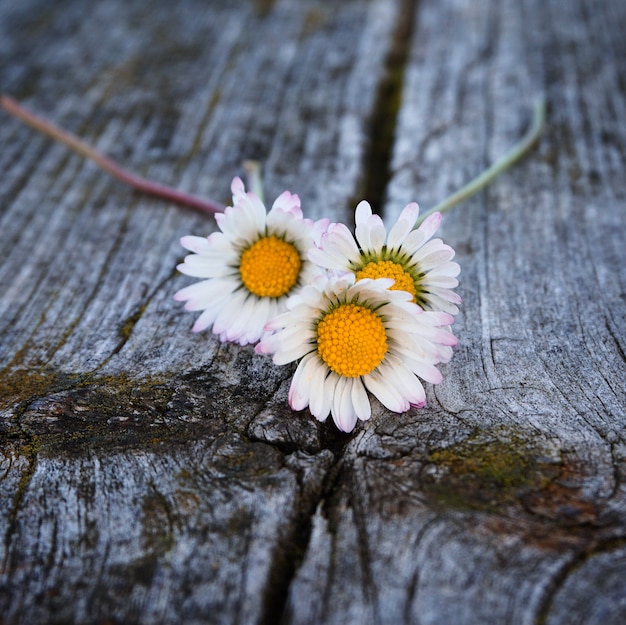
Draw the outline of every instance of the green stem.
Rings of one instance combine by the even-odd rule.
[[[545,125],[546,107],[544,99],[540,99],[535,102],[533,120],[531,126],[523,138],[503,157],[462,188],[445,199],[427,212],[420,216],[415,225],[416,228],[430,215],[436,212],[445,213],[457,204],[467,199],[489,184],[496,177],[508,169],[525,155],[535,144],[541,135]]]
[[[198,197],[146,179],[126,170],[91,146],[72,134],[58,127],[41,117],[27,110],[9,96],[3,95],[0,98],[0,106],[29,126],[51,138],[62,143],[82,156],[93,161],[106,172],[119,180],[144,193],[190,207],[204,213],[212,214],[224,211],[224,206],[211,200]]]

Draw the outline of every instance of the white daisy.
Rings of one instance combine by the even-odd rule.
[[[390,279],[364,279],[357,281],[354,275],[348,273],[341,277],[320,277],[288,300],[287,311],[269,322],[265,328],[269,331],[255,348],[259,354],[273,354],[273,363],[281,365],[300,360],[289,391],[290,406],[295,410],[302,410],[308,406],[312,415],[322,422],[331,414],[338,428],[350,433],[358,419],[367,420],[371,415],[371,408],[366,389],[391,411],[404,412],[412,406],[422,407],[425,403],[425,393],[420,379],[436,384],[443,378],[435,365],[449,360],[457,340],[448,328],[454,319],[445,312],[425,311],[411,301],[409,292],[388,290],[392,283]]]
[[[322,238],[318,248],[313,248],[309,253],[309,259],[320,266],[328,269],[353,272],[357,278],[392,278],[395,282],[391,289],[408,291],[418,305],[427,310],[439,310],[453,314],[458,312],[457,304],[461,303],[461,298],[451,290],[459,284],[456,278],[460,271],[459,265],[452,261],[454,250],[439,239],[431,239],[441,223],[442,213],[433,213],[417,229],[413,229],[419,214],[419,206],[413,202],[404,208],[397,221],[388,233],[379,215],[373,215],[369,203],[363,201],[356,207],[355,220],[355,237],[344,224],[331,224]]]
[[[213,331],[223,341],[234,341],[243,345],[258,341],[268,320],[285,310],[286,299],[321,271],[307,259],[307,253],[328,225],[327,219],[316,222],[303,218],[299,197],[286,191],[277,198],[269,213],[258,196],[245,190],[243,182],[237,177],[232,181],[233,205],[214,217],[221,232],[215,232],[207,237],[187,236],[181,238],[181,245],[191,252],[177,268],[183,274],[206,279],[179,290],[174,296],[175,301],[186,301],[185,308],[191,311],[203,311],[192,328],[196,333],[211,326]]]

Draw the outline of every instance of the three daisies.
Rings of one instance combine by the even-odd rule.
[[[421,380],[436,384],[443,378],[435,365],[449,361],[457,340],[449,329],[461,298],[451,290],[458,285],[459,265],[452,261],[454,250],[439,239],[432,239],[441,221],[441,214],[435,213],[414,229],[420,210],[415,202],[406,206],[389,232],[365,200],[356,207],[354,237],[346,226],[322,220],[315,222],[303,217],[298,196],[286,191],[276,199],[269,213],[258,195],[246,191],[238,177],[232,183],[233,205],[215,217],[220,231],[206,237],[186,236],[181,239],[182,246],[191,252],[177,268],[183,274],[204,279],[178,291],[174,297],[190,311],[202,311],[192,329],[197,332],[210,327],[223,340],[244,344],[255,343],[258,354],[271,354],[276,365],[299,361],[289,391],[289,403],[293,410],[309,409],[312,415],[323,422],[330,414],[340,431],[351,432],[357,421],[370,419],[371,408],[367,390],[391,411],[400,412],[425,405],[425,393]]]

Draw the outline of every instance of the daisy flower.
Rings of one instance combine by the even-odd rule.
[[[192,328],[195,333],[211,326],[213,331],[223,341],[233,341],[243,345],[256,342],[261,338],[265,324],[272,318],[284,310],[286,299],[321,271],[307,259],[307,253],[328,225],[327,219],[316,222],[303,218],[299,197],[286,191],[277,198],[269,213],[258,196],[250,192],[246,193],[242,179],[234,178],[232,183],[233,205],[214,217],[220,230],[206,237],[186,236],[181,238],[181,245],[191,252],[177,268],[182,274],[205,279],[179,290],[174,296],[175,301],[186,301],[185,308],[191,311],[202,311]]]
[[[419,214],[419,206],[415,203],[408,204],[401,213],[397,221],[388,233],[379,215],[373,215],[369,202],[363,201],[356,207],[355,220],[355,237],[344,224],[330,224],[318,247],[309,251],[309,259],[320,266],[332,270],[349,271],[355,274],[357,280],[365,278],[390,278],[395,281],[391,289],[410,292],[414,302],[426,310],[439,310],[453,314],[458,312],[457,304],[461,303],[461,298],[451,290],[459,284],[456,278],[460,271],[459,265],[452,261],[454,250],[439,239],[431,238],[441,224],[442,213],[433,213],[417,229],[413,229]]]
[[[322,422],[331,414],[338,428],[346,433],[352,431],[358,419],[367,420],[372,415],[367,390],[392,412],[405,412],[412,406],[422,407],[425,403],[425,391],[419,378],[434,384],[440,383],[443,377],[435,365],[449,360],[457,340],[449,329],[453,317],[445,312],[425,311],[412,301],[409,292],[388,289],[393,284],[391,279],[358,279],[349,273],[339,277],[321,276],[287,301],[287,311],[269,322],[266,327],[268,332],[256,347],[257,354],[273,354],[274,363],[280,365],[299,360],[289,391],[289,402],[292,409],[301,411],[308,406],[312,415]]]

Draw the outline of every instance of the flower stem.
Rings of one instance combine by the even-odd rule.
[[[247,182],[246,187],[252,192],[264,203],[264,195],[261,171],[261,167],[258,161],[252,160],[247,160],[243,162],[243,167],[246,174]]]
[[[142,192],[192,208],[204,213],[212,214],[224,211],[224,206],[211,200],[198,197],[146,179],[126,170],[91,146],[74,135],[58,127],[41,117],[27,110],[12,98],[6,95],[0,95],[0,106],[29,126],[53,139],[62,143],[82,156],[93,161],[106,172],[121,181]]]
[[[532,124],[523,138],[506,154],[499,160],[462,188],[445,199],[420,217],[415,224],[416,228],[430,215],[436,212],[445,213],[457,204],[469,198],[487,185],[500,174],[508,169],[525,155],[536,143],[540,137],[545,126],[546,110],[545,101],[541,98],[534,103],[534,111]]]

